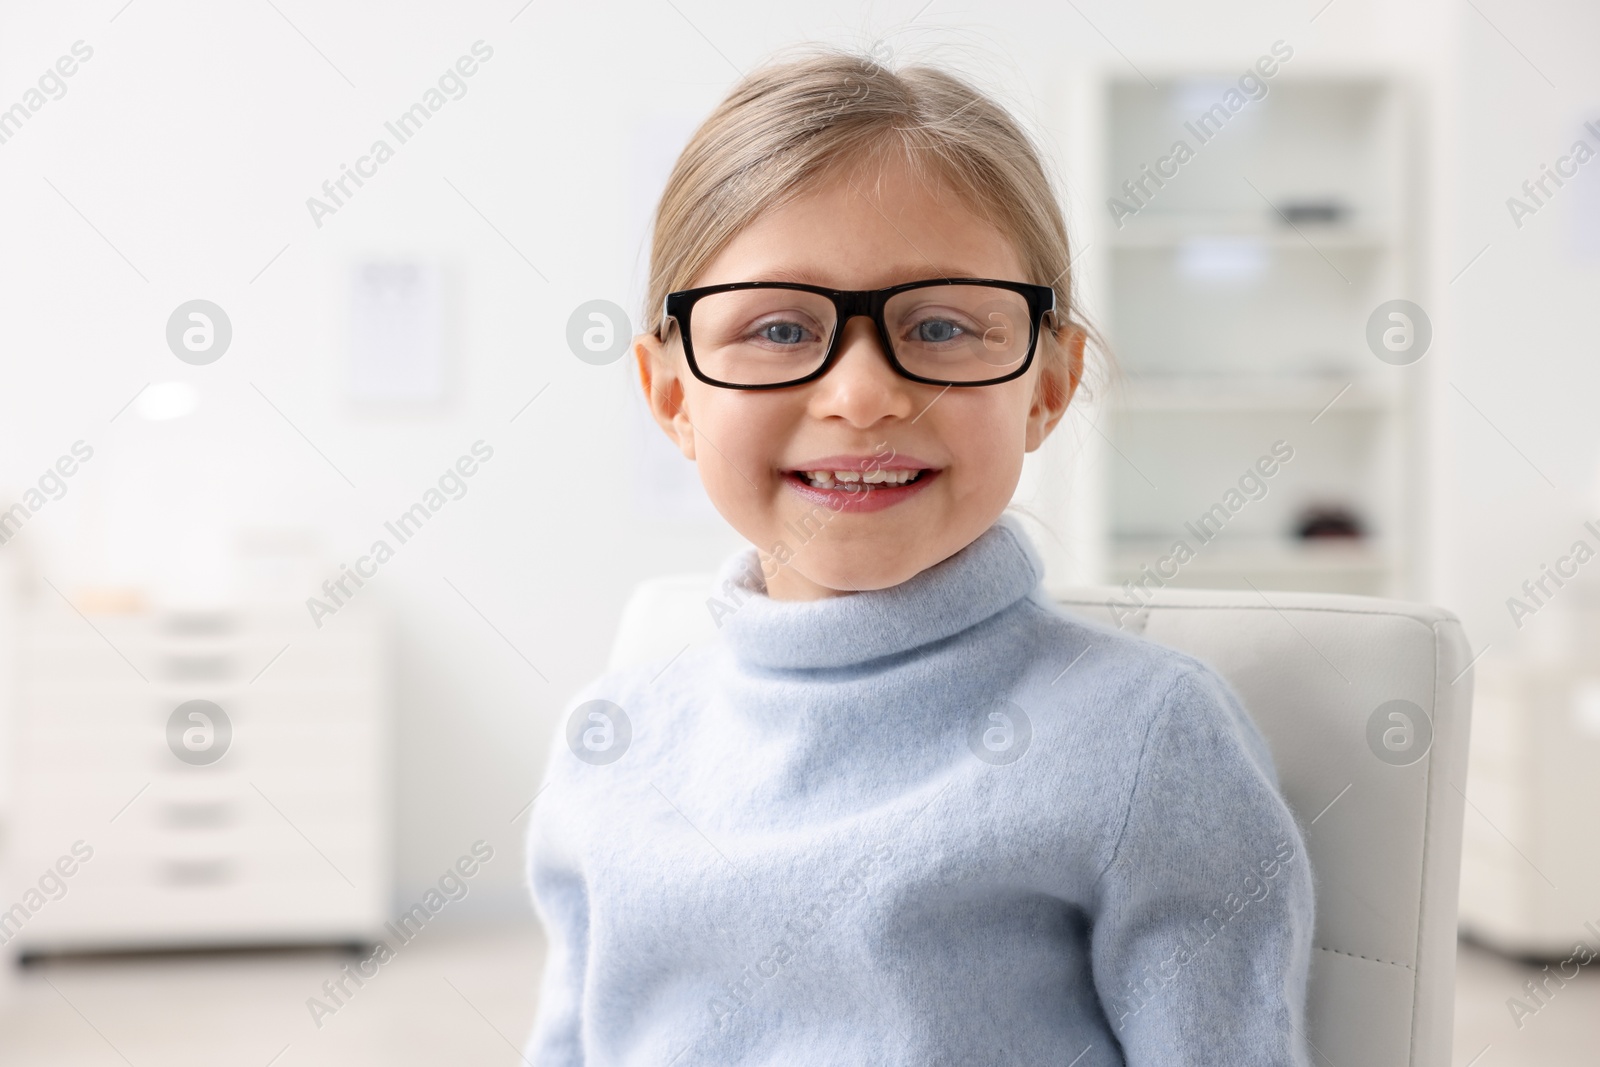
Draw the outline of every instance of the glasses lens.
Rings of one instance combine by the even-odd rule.
[[[957,284],[931,286],[903,291],[890,298],[885,309],[885,322],[899,361],[911,374],[942,381],[977,382],[1000,378],[1015,371],[1029,354],[1031,319],[1027,298],[1019,292],[990,286]]]
[[[836,323],[836,311],[828,297],[804,291],[778,288],[757,288],[708,294],[696,301],[690,317],[691,345],[700,370],[712,379],[737,385],[771,385],[803,378],[817,369],[824,360]]]

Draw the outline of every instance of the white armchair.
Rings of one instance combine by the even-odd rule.
[[[1308,1028],[1314,1062],[1329,1067],[1449,1067],[1452,1037],[1457,908],[1472,681],[1469,646],[1457,618],[1442,609],[1414,603],[1331,594],[1162,589],[1136,612],[1108,607],[1123,591],[1108,587],[1053,590],[1062,609],[1101,624],[1126,628],[1205,660],[1231,683],[1270,744],[1285,796],[1305,834],[1317,892],[1317,920],[1310,982]],[[623,611],[609,663],[614,668],[673,656],[690,643],[715,639],[716,631],[704,604],[712,592],[712,574],[690,574],[642,581]]]

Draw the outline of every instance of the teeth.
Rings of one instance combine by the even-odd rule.
[[[904,470],[893,471],[875,469],[866,471],[807,471],[799,472],[811,485],[821,488],[834,488],[840,483],[860,483],[893,486],[903,485],[915,479],[922,471]]]

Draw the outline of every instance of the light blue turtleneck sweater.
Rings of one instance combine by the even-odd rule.
[[[1005,514],[971,545],[897,586],[802,603],[768,598],[753,546],[721,565],[718,640],[665,661],[604,674],[568,702],[528,830],[532,889],[549,947],[528,1059],[539,1067],[720,1064],[821,1065],[1300,1065],[1308,1062],[1302,1034],[1313,917],[1312,881],[1299,829],[1279,793],[1266,744],[1226,683],[1204,663],[1160,644],[1068,617],[1043,593],[1041,559],[1016,520]],[[623,708],[632,735],[582,713],[589,740],[568,741],[571,713],[597,699]]]

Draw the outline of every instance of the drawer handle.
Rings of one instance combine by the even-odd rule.
[[[214,612],[174,612],[165,617],[162,628],[166,633],[189,636],[206,636],[227,634],[233,632],[237,624],[235,618],[231,614]]]
[[[232,863],[226,859],[210,860],[168,860],[161,866],[161,882],[178,887],[196,887],[220,885],[234,880],[235,872]]]
[[[166,825],[183,829],[208,829],[226,826],[232,823],[235,817],[234,806],[226,802],[177,802],[168,804],[163,811],[163,820]]]
[[[166,661],[166,678],[170,680],[187,681],[215,681],[232,679],[235,675],[234,661],[226,655],[170,655]]]

